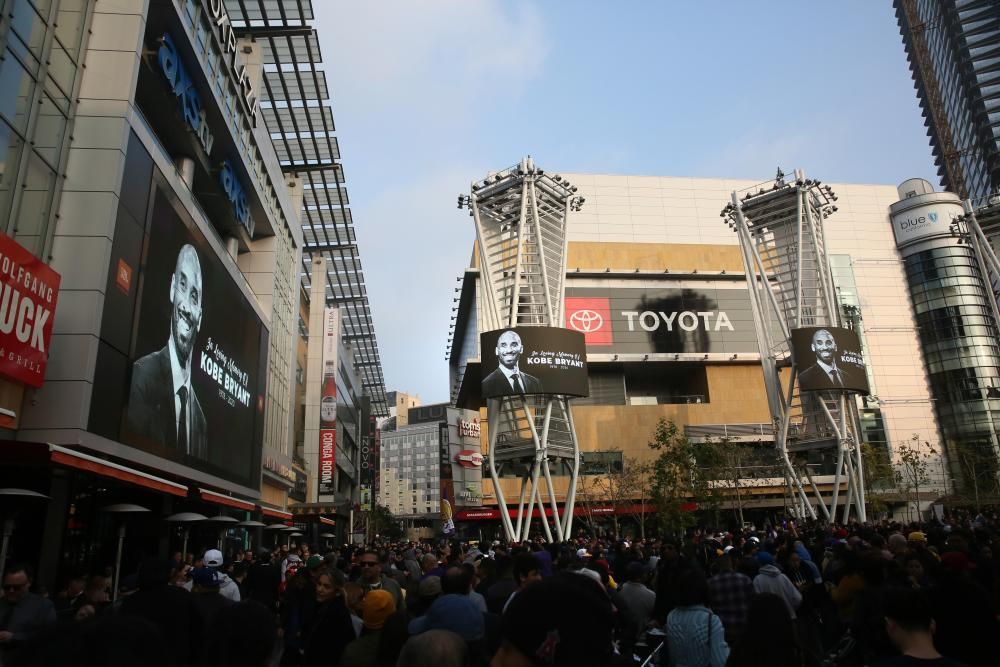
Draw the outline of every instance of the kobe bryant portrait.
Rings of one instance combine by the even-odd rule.
[[[169,300],[172,305],[168,338],[163,348],[138,359],[133,366],[127,417],[128,427],[133,434],[148,438],[201,459],[207,459],[206,419],[193,388],[191,379],[192,355],[202,318],[203,298],[201,265],[196,249],[187,243],[179,251],[169,286]]]
[[[838,345],[831,331],[824,329],[818,329],[813,334],[810,348],[815,356],[815,363],[799,374],[799,385],[804,390],[816,390],[852,388],[859,388],[858,379],[854,368],[840,367],[837,362]],[[866,385],[866,381],[862,381],[861,386]]]
[[[523,353],[523,345],[520,337],[514,330],[506,330],[498,338],[495,351],[499,364],[498,368],[484,378],[481,384],[482,396],[487,397],[520,394],[528,394],[543,393],[542,382],[537,378],[520,370],[518,364],[519,360]]]

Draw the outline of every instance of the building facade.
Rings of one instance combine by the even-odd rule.
[[[306,500],[305,469],[296,455],[296,388],[305,381],[296,350],[304,264],[317,252],[312,217],[339,216],[341,232],[351,233],[342,176],[332,151],[302,157],[287,146],[299,138],[283,130],[285,117],[308,100],[306,94],[277,99],[283,57],[315,42],[310,2],[274,3],[248,10],[245,3],[208,0],[32,1],[4,1],[0,30],[0,98],[0,130],[6,134],[0,208],[2,254],[22,267],[22,305],[40,299],[29,320],[21,305],[25,350],[4,343],[0,357],[0,424],[6,441],[0,451],[0,486],[25,488],[47,496],[20,509],[9,557],[36,566],[40,582],[51,590],[68,571],[98,571],[114,565],[114,541],[127,522],[129,535],[120,571],[132,572],[141,556],[180,548],[184,533],[191,551],[220,543],[219,524],[210,521],[184,526],[171,517],[182,511],[240,521],[291,522],[290,501]],[[370,394],[381,396],[380,371],[356,247],[339,250],[323,282],[356,286],[354,293],[321,290],[321,301],[348,298],[342,337],[364,351],[367,365],[356,364],[345,392],[357,433],[344,426],[345,451],[357,451]],[[220,539],[226,550],[279,541],[280,532],[232,527]],[[309,199],[328,186],[338,197],[336,212]],[[333,523],[328,517],[302,516],[302,525]],[[309,133],[333,147],[336,141],[329,133]],[[270,35],[260,38],[253,31],[270,22]],[[311,97],[327,99],[325,84]],[[314,112],[329,119],[329,106]],[[304,58],[314,72],[316,58]]]
[[[981,199],[994,192],[1000,184],[1000,98],[996,91],[1000,73],[996,67],[1000,40],[1000,6],[990,0],[894,0],[894,6],[931,143],[942,186],[963,198]]]
[[[586,333],[590,397],[573,400],[573,418],[584,461],[581,475],[599,474],[628,460],[647,461],[654,457],[648,446],[660,418],[674,421],[691,439],[720,438],[766,446],[774,441],[743,265],[736,237],[718,216],[733,192],[757,185],[751,181],[577,174],[563,174],[586,200],[583,210],[569,213],[564,326]],[[838,299],[864,340],[873,395],[857,398],[866,439],[891,456],[894,448],[912,438],[935,445],[939,440],[930,387],[916,340],[917,326],[909,301],[904,265],[894,246],[888,207],[898,198],[894,187],[834,183],[839,211],[824,223]],[[481,408],[478,339],[482,331],[478,274],[475,259],[464,275],[450,357],[453,399],[458,407]],[[750,507],[782,508],[785,484],[780,478],[756,492]],[[812,462],[820,488],[827,493],[831,479],[824,477],[834,463],[819,456]],[[493,519],[486,508],[496,502],[489,479],[484,481],[484,509],[457,516]],[[939,461],[934,459],[934,488],[943,490],[947,482]],[[503,490],[506,498],[518,497],[513,478]],[[556,488],[565,495],[568,475],[556,476]]]

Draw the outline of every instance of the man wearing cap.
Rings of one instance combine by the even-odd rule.
[[[485,637],[485,617],[467,596],[455,594],[441,595],[431,606],[425,615],[416,618],[410,622],[408,627],[410,635],[417,635],[429,630],[435,629],[452,631],[462,637],[469,645],[471,651],[480,653],[483,649],[482,643]]]
[[[405,604],[401,588],[395,580],[383,574],[381,562],[378,552],[370,550],[364,550],[359,557],[359,564],[361,572],[358,582],[367,592],[375,590],[386,590],[393,596],[397,609],[405,609]]]
[[[203,628],[209,628],[217,615],[224,608],[234,604],[232,600],[220,594],[221,580],[222,575],[216,568],[206,567],[195,568],[192,572],[192,597],[200,614]]]
[[[213,569],[217,572],[219,580],[218,592],[223,597],[235,602],[241,602],[241,597],[238,584],[234,581],[221,569],[223,565],[223,556],[220,550],[214,549],[210,549],[205,552],[203,559],[203,563],[204,567]],[[193,581],[189,580],[183,587],[190,591],[193,591]]]
[[[363,628],[361,636],[347,645],[339,663],[339,667],[375,667],[382,631],[386,621],[396,610],[395,601],[392,595],[387,590],[377,589],[367,592],[362,601],[362,610]]]

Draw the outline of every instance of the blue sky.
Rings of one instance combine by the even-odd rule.
[[[780,2],[753,1],[551,2],[468,0],[358,2],[315,0],[316,20],[387,387],[418,394],[428,403],[449,399],[445,351],[455,278],[469,262],[475,232],[466,212],[456,210],[455,197],[489,170],[510,166],[529,153],[547,171],[768,179],[778,165],[803,168],[823,181],[894,184],[916,175],[938,183],[891,2],[871,0]]]

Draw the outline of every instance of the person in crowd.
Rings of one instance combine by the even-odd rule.
[[[211,632],[201,659],[201,667],[270,667],[275,650],[277,634],[273,615],[267,607],[255,601],[245,601],[240,603],[230,603],[219,610],[211,627]]]
[[[362,615],[363,611],[362,602],[365,596],[365,592],[361,585],[355,582],[346,582],[344,586],[344,593],[345,603],[351,615],[352,624],[354,628],[356,636],[360,637],[363,630],[363,620]]]
[[[717,573],[708,580],[709,605],[723,623],[725,639],[730,646],[734,645],[742,636],[747,620],[751,599],[754,593],[752,580],[744,574],[734,570],[732,559],[728,554],[717,559],[715,565]]]
[[[514,558],[513,569],[514,580],[517,586],[503,606],[503,611],[506,611],[514,597],[527,588],[541,580],[540,564],[533,554],[529,553],[520,553]]]
[[[512,594],[519,587],[513,576],[513,561],[509,556],[501,555],[496,557],[495,576],[494,582],[487,588],[485,593],[488,611],[495,614],[501,614],[505,605]]]
[[[469,571],[474,569],[470,564],[469,568],[462,566],[452,566],[447,569],[445,575],[441,580],[442,594],[453,594],[464,595],[470,598],[481,613],[486,613],[487,609],[485,600],[482,596],[475,592],[473,587],[474,581],[474,575]]]
[[[878,667],[964,667],[965,663],[960,662],[944,657],[935,646],[934,637],[936,623],[926,596],[920,591],[909,588],[894,588],[886,591],[884,598],[885,627],[890,640],[900,653],[898,657],[890,658],[878,663]]]
[[[661,556],[657,566],[656,585],[656,603],[654,609],[654,618],[659,625],[663,624],[668,614],[677,604],[677,593],[679,582],[697,570],[697,566],[690,561],[682,557],[677,543],[666,539],[661,545]]]
[[[0,665],[6,660],[21,646],[33,638],[48,626],[55,623],[57,619],[55,607],[51,601],[31,591],[32,580],[26,565],[13,565],[6,570],[3,577],[3,596],[0,600]]]
[[[87,582],[87,576],[78,573],[71,576],[67,582],[66,586],[63,590],[59,592],[54,600],[54,604],[58,619],[72,618],[81,605],[87,600],[84,594]]]
[[[430,630],[412,637],[406,641],[399,655],[396,667],[468,667],[468,651],[466,643],[460,636],[453,632],[446,630]]]
[[[406,607],[401,588],[395,580],[382,573],[382,565],[378,553],[373,550],[366,550],[361,553],[358,563],[359,563],[361,573],[358,582],[367,592],[382,589],[388,591],[393,597],[397,608],[402,609]]]
[[[183,588],[169,585],[169,577],[174,568],[173,561],[150,558],[141,562],[138,574],[138,590],[123,600],[120,607],[120,614],[136,616],[145,619],[158,629],[167,640],[165,648],[169,661],[179,665],[187,665],[193,662],[199,649],[203,644],[204,629],[201,620],[201,616],[191,594]]]
[[[795,627],[784,598],[770,593],[761,593],[753,596],[748,607],[747,622],[744,629],[736,643],[732,645],[727,667],[756,667],[761,664],[770,667],[807,667],[819,665],[800,650],[795,637]]]
[[[238,584],[223,569],[224,562],[223,555],[218,549],[210,549],[205,552],[203,559],[204,566],[216,570],[219,576],[219,594],[224,597],[234,602],[240,602],[241,596]],[[192,590],[189,586],[188,590]]]
[[[343,653],[339,663],[339,667],[376,667],[378,654],[383,628],[387,619],[396,611],[395,600],[391,593],[382,589],[376,589],[365,594],[362,605],[363,630],[361,636],[348,644]]]
[[[613,652],[612,634],[613,620],[611,603],[601,586],[589,578],[566,573],[559,573],[525,589],[513,599],[503,617],[501,643],[491,663],[491,667],[521,667],[539,665],[550,667],[605,667],[619,663]]]
[[[624,575],[627,579],[618,590],[618,594],[625,603],[631,616],[631,624],[637,631],[636,640],[642,638],[653,616],[656,594],[644,584],[645,569],[642,563],[638,561],[630,561],[624,571]]]
[[[342,574],[337,570],[331,570],[320,575],[316,581],[315,594],[318,605],[313,613],[302,639],[302,667],[327,667],[331,665],[337,665],[348,644],[356,638],[343,593],[343,588],[346,582]]]
[[[704,575],[698,570],[693,570],[679,582],[676,597],[677,606],[668,615],[665,625],[668,665],[680,667],[723,667],[729,655],[729,647],[725,639],[725,632],[721,619],[708,608],[708,584]]]
[[[758,574],[753,581],[754,591],[758,593],[771,593],[777,595],[786,601],[790,615],[794,621],[796,617],[796,612],[802,601],[802,595],[792,582],[775,564],[774,555],[767,551],[760,551],[757,555],[757,560],[760,565]]]
[[[263,605],[273,612],[277,610],[278,595],[281,579],[280,567],[271,562],[271,553],[266,549],[261,549],[256,559],[248,571],[245,586],[247,598]]]
[[[192,592],[192,597],[200,614],[203,628],[210,628],[215,618],[221,610],[235,603],[220,593],[221,581],[221,575],[217,569],[208,567],[194,569],[192,576],[193,585]]]

